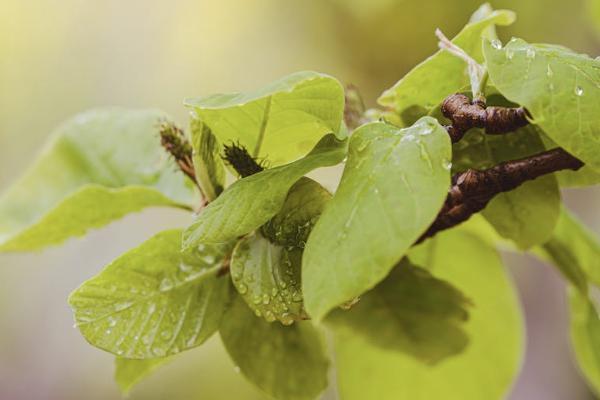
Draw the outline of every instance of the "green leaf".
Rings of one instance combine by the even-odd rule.
[[[87,281],[70,295],[69,302],[74,312],[76,324],[85,338],[93,345],[116,355],[132,359],[164,357],[200,345],[216,331],[230,297],[230,284],[227,278],[217,276],[223,259],[231,250],[232,244],[216,246],[203,245],[185,253],[180,253],[181,243],[181,230],[170,230],[158,234],[138,247],[124,254],[109,265],[97,276]]]
[[[231,274],[234,285],[245,301],[258,317],[262,317],[269,322],[277,320],[286,325],[290,325],[296,320],[307,319],[303,307],[302,296],[300,284],[302,250],[294,247],[286,248],[273,244],[261,235],[257,234],[242,239],[235,248],[231,262]]]
[[[557,222],[560,212],[560,195],[556,178],[551,174],[532,181],[527,182],[514,190],[497,195],[481,213],[490,222],[502,237],[513,240],[520,249],[527,249],[535,245],[543,243],[549,239]],[[482,169],[489,168],[504,161],[519,159],[544,151],[545,148],[539,136],[538,129],[533,126],[528,126],[506,135],[486,135],[482,130],[472,130],[459,142],[453,145],[453,166],[455,171],[463,171],[469,168]]]
[[[580,368],[587,381],[593,389],[596,394],[600,396],[600,320],[597,309],[589,299],[571,286],[568,291],[571,316],[570,323],[571,340],[577,361]]]
[[[474,305],[466,329],[470,342],[463,353],[447,359],[433,368],[404,353],[390,351],[374,345],[352,329],[340,327],[334,331],[337,374],[340,397],[346,400],[376,399],[380,400],[413,399],[475,400],[503,398],[520,368],[523,342],[522,321],[514,289],[501,264],[500,258],[492,248],[478,238],[456,228],[450,231],[443,232],[421,245],[430,249],[426,267],[436,276],[447,281],[469,296]],[[377,321],[372,329],[376,329],[382,322]]]
[[[115,380],[123,395],[127,395],[131,390],[135,386],[151,374],[160,367],[172,360],[172,357],[158,358],[139,360],[116,357],[115,362]]]
[[[588,290],[588,282],[592,283],[596,285],[600,285],[600,244],[596,236],[590,231],[570,213],[567,209],[563,208],[558,222],[552,238],[542,246],[540,250],[542,254],[554,264],[573,285],[580,289],[583,294],[587,294]]]
[[[21,251],[36,250],[62,242],[70,237],[83,235],[88,229],[100,227],[131,212],[150,206],[171,206],[188,208],[192,201],[192,192],[183,175],[177,171],[160,146],[155,131],[155,124],[165,114],[155,111],[110,109],[88,111],[69,120],[54,132],[53,138],[32,167],[0,198],[0,251]]]
[[[342,161],[346,153],[346,142],[337,140],[334,135],[326,135],[307,156],[289,164],[269,169],[237,181],[229,187],[213,202],[208,205],[199,215],[197,219],[184,233],[184,244],[186,248],[202,243],[224,243],[246,234],[260,227],[281,210],[289,190],[301,177],[315,168],[334,165]]]
[[[185,104],[194,109],[198,116],[211,130],[221,144],[236,142],[248,149],[253,156],[268,159],[272,166],[285,164],[305,155],[326,133],[338,133],[342,120],[344,104],[344,90],[340,83],[330,76],[314,72],[297,72],[274,82],[255,92],[220,94],[186,100]]]
[[[463,326],[468,318],[467,308],[469,301],[463,294],[450,284],[433,276],[425,269],[413,265],[405,258],[399,265],[394,268],[388,277],[367,293],[348,311],[334,311],[327,317],[326,322],[335,326],[342,325],[367,339],[370,344],[384,349],[406,353],[426,363],[434,364],[445,358],[459,353],[464,350],[468,342]]]
[[[193,149],[193,159],[196,178],[205,196],[207,201],[212,201],[223,191],[225,184],[225,170],[221,159],[220,148],[216,138],[205,124],[201,120],[194,116],[192,116],[190,123],[191,140]]]
[[[446,197],[450,183],[449,162],[451,155],[450,142],[445,129],[432,118],[426,116],[410,128],[402,129],[383,123],[370,123],[356,130],[351,138],[348,159],[338,190],[313,229],[306,247],[303,260],[302,283],[306,309],[313,318],[320,320],[333,308],[361,294],[382,280],[410,247],[434,220]]]
[[[269,323],[255,316],[239,296],[226,313],[221,324],[220,333],[223,342],[234,363],[238,366],[246,378],[270,396],[283,400],[313,400],[327,387],[327,371],[329,363],[325,353],[325,347],[319,332],[307,321],[299,322],[288,327],[277,323]]]
[[[513,39],[503,49],[485,42],[484,50],[490,79],[502,94],[510,100],[526,107],[531,114],[536,124],[557,144],[596,170],[600,171],[600,114],[597,109],[600,99],[600,62],[585,55],[577,54],[563,47],[537,44],[531,45],[520,39]]]
[[[288,193],[287,197],[283,206],[279,212],[261,228],[262,234],[275,244],[286,247],[293,247],[304,248],[310,232],[332,196],[328,191],[315,181],[309,178],[303,177],[294,184]]]
[[[414,115],[426,115],[433,108],[442,102],[445,97],[462,89],[470,83],[466,70],[466,63],[462,60],[446,51],[440,50],[414,68],[392,87],[384,92],[378,101],[382,106],[390,107],[403,116],[407,124],[414,120]],[[482,44],[482,36],[489,36],[489,29],[495,25],[510,25],[515,19],[514,13],[505,9],[492,12],[484,18],[469,23],[463,29],[452,41],[479,62],[483,60],[481,48]]]

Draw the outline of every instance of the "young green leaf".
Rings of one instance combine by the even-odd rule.
[[[468,339],[463,327],[468,318],[467,308],[469,301],[463,294],[450,284],[433,276],[425,269],[413,265],[405,259],[394,268],[388,277],[367,293],[348,311],[334,311],[327,317],[326,322],[334,326],[343,325],[366,338],[373,345],[389,351],[399,351],[410,355],[426,363],[434,364],[445,358],[459,353],[465,349]]]
[[[87,281],[70,295],[69,302],[74,312],[76,324],[86,339],[93,345],[116,355],[132,359],[164,357],[200,345],[216,331],[230,296],[230,284],[227,278],[217,276],[223,260],[231,252],[232,244],[216,246],[203,245],[181,254],[181,230],[172,230],[160,233],[136,248],[124,254],[109,265],[97,276]]]
[[[242,239],[235,248],[231,262],[231,274],[234,285],[242,297],[257,316],[262,317],[269,322],[277,320],[286,325],[290,325],[296,320],[306,319],[306,315],[303,309],[302,296],[300,282],[302,250],[298,248],[286,248],[272,243],[261,235],[257,234]]]
[[[398,113],[405,116],[405,123],[410,124],[414,119],[409,115],[426,115],[434,107],[441,103],[444,98],[450,94],[454,93],[469,85],[469,78],[465,72],[467,67],[465,62],[446,51],[440,50],[414,68],[392,87],[384,92],[377,102],[383,106],[392,108]],[[482,36],[488,35],[489,29],[495,25],[510,25],[515,19],[514,13],[505,9],[492,12],[478,20],[473,21],[466,25],[463,29],[452,41],[480,63],[483,59],[481,48],[482,44]]]
[[[311,152],[303,158],[289,164],[266,170],[237,181],[225,190],[215,201],[211,203],[201,212],[196,220],[184,233],[184,244],[186,248],[195,246],[201,243],[224,243],[246,234],[260,227],[281,210],[289,190],[301,177],[315,168],[334,165],[342,161],[346,153],[346,142],[337,140],[333,134],[323,137]]]
[[[339,132],[343,115],[344,101],[344,90],[340,83],[330,76],[314,72],[297,72],[274,82],[254,92],[221,94],[198,98],[186,99],[185,104],[194,109],[200,119],[206,124],[221,143],[236,142],[248,149],[254,157],[267,158],[272,166],[286,164],[304,155],[326,134]]]
[[[529,44],[520,39],[513,39],[503,48],[485,42],[484,49],[490,79],[498,89],[506,98],[527,108],[537,125],[557,144],[596,170],[600,171],[600,114],[597,109],[600,99],[600,62],[585,55],[577,54],[563,47],[537,44]]]
[[[526,183],[511,191],[497,195],[481,213],[490,222],[501,236],[513,240],[519,248],[526,249],[532,246],[543,243],[549,239],[557,222],[560,211],[560,195],[556,178],[551,174]],[[459,142],[453,145],[453,166],[455,171],[463,171],[469,168],[482,169],[489,168],[501,162],[527,157],[545,150],[536,127],[528,126],[506,135],[486,135],[480,130],[472,130]]]
[[[476,237],[458,228],[440,233],[420,246],[430,247],[426,267],[439,278],[447,281],[469,296],[474,304],[466,328],[470,343],[463,353],[447,359],[433,368],[404,353],[390,351],[374,345],[362,335],[342,325],[337,327],[334,332],[337,374],[340,397],[346,400],[376,399],[380,400],[417,399],[472,400],[503,398],[519,369],[523,343],[522,321],[513,286],[504,271],[499,257],[492,247]],[[382,322],[369,320],[375,330]]]
[[[225,171],[220,153],[221,149],[215,137],[207,126],[199,119],[195,116],[192,116],[190,123],[191,141],[193,149],[193,159],[196,178],[207,201],[213,201],[223,190],[225,186]]]
[[[233,361],[240,369],[246,378],[270,396],[280,400],[314,400],[327,387],[327,371],[329,363],[325,353],[324,343],[318,331],[307,321],[299,322],[287,327],[277,323],[269,323],[255,316],[239,296],[226,313],[221,324],[220,333],[223,343]]]
[[[135,386],[151,374],[160,367],[172,360],[172,357],[145,359],[127,359],[119,357],[116,357],[115,362],[115,380],[122,394],[126,396],[131,390]]]
[[[577,171],[569,170],[565,170],[557,172],[554,174],[557,178],[558,182],[561,187],[579,187],[592,186],[600,183],[600,172],[595,170],[588,165],[585,165]],[[560,147],[546,135],[542,135],[541,137],[547,149]]]
[[[410,128],[400,129],[386,123],[371,123],[358,128],[351,138],[348,159],[339,188],[315,226],[308,240],[303,259],[302,283],[306,309],[313,318],[320,320],[333,308],[360,295],[374,286],[383,279],[409,248],[434,220],[446,197],[450,183],[449,162],[451,155],[450,141],[446,132],[433,118],[425,117]]]
[[[282,208],[274,217],[261,227],[261,233],[272,242],[278,245],[286,247],[291,247],[304,248],[310,232],[332,196],[326,189],[317,182],[309,178],[303,177],[294,184],[288,193],[286,200]]]
[[[155,133],[155,125],[164,114],[156,111],[137,111],[113,109],[88,111],[75,117],[64,124],[55,132],[52,140],[36,162],[0,199],[0,251],[21,251],[36,250],[62,242],[70,237],[83,235],[88,229],[100,227],[131,212],[150,206],[162,206],[189,207],[193,200],[192,189],[185,183],[183,174],[178,173],[160,146],[160,142]]]

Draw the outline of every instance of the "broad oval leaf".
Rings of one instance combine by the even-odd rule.
[[[289,326],[267,322],[255,316],[242,299],[238,296],[226,313],[221,324],[220,334],[226,349],[233,361],[248,380],[270,396],[280,400],[314,400],[327,387],[327,372],[329,364],[321,334],[307,321],[299,322]]]
[[[501,399],[507,393],[520,367],[523,342],[522,320],[513,285],[503,269],[500,259],[494,249],[476,237],[455,228],[437,235],[422,245],[429,247],[427,268],[438,277],[449,282],[468,295],[474,305],[470,312],[470,318],[466,325],[466,330],[469,337],[469,345],[463,353],[447,359],[433,368],[406,354],[386,350],[374,345],[353,330],[339,326],[334,332],[338,387],[341,399],[350,400],[376,399],[381,400],[411,399],[418,400],[440,399],[461,400]]]
[[[433,118],[425,117],[409,128],[399,129],[391,125],[379,122],[365,125],[356,130],[351,138],[347,163],[338,189],[309,236],[303,259],[302,282],[306,308],[311,317],[320,320],[333,308],[360,295],[383,279],[409,248],[434,220],[446,197],[450,182],[449,161],[451,157],[450,141],[444,128]]]
[[[307,319],[303,307],[301,288],[301,266],[302,250],[298,248],[286,248],[272,243],[261,235],[257,234],[242,239],[237,245],[233,253],[231,261],[231,274],[233,282],[237,290],[255,314],[269,322],[277,320],[286,325],[290,325],[296,320]]]
[[[323,137],[311,152],[303,158],[289,164],[266,170],[237,181],[229,187],[213,202],[208,205],[198,216],[196,220],[184,233],[184,247],[196,246],[200,243],[223,243],[235,239],[260,227],[281,210],[289,190],[300,178],[310,171],[319,167],[334,165],[342,161],[346,153],[346,141],[338,141],[333,134]]]
[[[172,360],[172,357],[145,359],[129,359],[118,357],[115,360],[115,380],[122,394],[127,396],[134,386],[135,386],[159,368]]]
[[[560,214],[560,195],[556,177],[552,174],[525,183],[514,190],[496,195],[481,213],[487,219],[502,237],[513,240],[519,248],[524,249],[546,242],[551,236]],[[545,150],[536,127],[528,126],[506,135],[486,135],[480,130],[472,130],[459,142],[453,145],[453,169],[457,171],[463,171],[469,168],[482,169],[489,168],[504,161],[519,159],[541,152]]]
[[[392,108],[404,117],[405,123],[410,124],[413,120],[412,114],[425,115],[448,95],[457,92],[469,84],[469,78],[466,72],[466,63],[462,60],[446,51],[440,50],[414,68],[392,87],[384,92],[377,102],[383,106]],[[482,50],[482,39],[493,25],[510,25],[515,19],[514,13],[507,10],[497,10],[480,17],[466,25],[452,41],[479,62],[483,61]]]
[[[537,44],[529,44],[520,39],[513,39],[503,48],[485,42],[484,51],[490,79],[498,89],[506,98],[527,108],[537,125],[557,144],[595,169],[600,171],[600,116],[598,105],[600,101],[600,62],[585,55],[577,54],[563,47]]]
[[[467,306],[471,303],[462,293],[449,283],[434,277],[426,270],[411,263],[405,259],[394,268],[388,277],[360,298],[360,300],[347,311],[338,310],[333,312],[327,317],[326,322],[334,327],[342,325],[365,337],[370,344],[389,351],[396,351],[408,354],[426,363],[433,364],[464,350],[469,340],[463,326],[468,318]]]
[[[69,296],[69,302],[74,312],[76,325],[90,344],[122,357],[133,359],[164,357],[200,345],[216,331],[230,296],[230,284],[228,278],[217,276],[224,258],[232,248],[231,244],[218,246],[205,245],[181,254],[181,230],[170,230],[158,234],[141,245],[119,257],[95,277],[87,281]]]
[[[102,226],[129,213],[150,206],[171,206],[188,208],[193,200],[192,189],[185,183],[183,174],[177,172],[160,145],[155,133],[155,125],[164,114],[158,111],[112,109],[87,111],[68,121],[56,130],[51,141],[34,164],[0,199],[0,251],[23,251],[36,250],[62,242],[70,237],[83,235],[87,230]]]
[[[248,149],[254,157],[267,158],[272,166],[284,164],[303,156],[326,134],[339,132],[343,114],[344,102],[344,91],[339,81],[327,75],[308,71],[294,73],[253,92],[243,93],[218,94],[205,97],[186,99],[185,104],[193,109],[201,120],[206,124],[221,143],[236,142]]]

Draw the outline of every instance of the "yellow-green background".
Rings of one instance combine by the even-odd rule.
[[[393,83],[411,67],[435,50],[434,28],[441,27],[449,37],[458,31],[480,2],[472,0],[169,0],[0,0],[0,191],[7,187],[34,158],[53,127],[72,114],[96,106],[158,107],[185,123],[186,111],[181,105],[183,98],[223,91],[252,89],[293,71],[311,69],[333,74],[345,83],[357,83],[371,106],[378,93]],[[112,381],[112,356],[90,347],[72,326],[72,318],[65,299],[70,291],[122,252],[164,228],[186,224],[188,217],[177,211],[151,210],[129,217],[82,239],[32,255],[0,255],[0,399],[119,399],[118,391]],[[560,279],[554,271],[522,257],[507,257],[520,288],[527,316],[529,346],[523,372],[510,399],[591,399],[569,356],[565,306]],[[187,353],[132,392],[133,399],[259,399],[263,397],[238,376],[216,337],[203,347]],[[593,29],[591,13],[583,0],[516,0],[492,2],[494,6],[517,10],[518,23],[502,32],[502,37],[521,36],[530,41],[556,42],[596,56],[600,53],[600,35]],[[600,226],[600,189],[566,193],[568,203],[596,232]]]

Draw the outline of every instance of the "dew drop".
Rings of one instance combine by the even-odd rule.
[[[527,49],[526,53],[526,57],[529,59],[534,59],[536,55],[536,54],[535,50],[531,47]]]
[[[172,280],[169,278],[164,278],[161,282],[159,286],[159,290],[162,291],[167,291],[172,289],[174,285]]]
[[[292,316],[288,313],[283,313],[280,318],[281,323],[286,326],[292,325],[294,322],[294,320]]]
[[[401,142],[411,142],[415,140],[415,136],[412,134],[406,134],[401,138]]]
[[[554,73],[549,63],[547,66],[547,77],[551,78],[554,74]]]
[[[578,86],[575,89],[575,94],[580,97],[583,96],[584,93],[584,89],[582,87]]]
[[[166,340],[168,340],[171,336],[171,332],[167,330],[165,330],[161,332],[161,337]]]
[[[107,329],[105,332],[106,335],[109,335],[113,332],[112,331],[111,329]]]
[[[442,167],[447,170],[451,170],[452,166],[452,162],[448,160],[443,160],[442,163]]]
[[[244,294],[247,293],[248,289],[246,285],[244,283],[240,283],[237,287],[237,289],[240,294]]]
[[[117,355],[123,355],[124,351],[122,350],[118,350],[117,353]]]
[[[117,322],[115,318],[114,317],[110,317],[109,316],[108,321],[110,327],[114,327],[115,326]]]
[[[502,48],[502,44],[499,40],[495,39],[491,41],[491,44],[494,49],[499,50]]]
[[[514,51],[509,49],[507,49],[505,54],[507,59],[510,60],[512,60],[514,56]]]
[[[207,255],[202,257],[202,261],[208,264],[214,264],[215,260],[215,257],[212,255]]]
[[[267,311],[264,316],[264,317],[267,322],[272,322],[276,320],[275,316],[272,311]]]
[[[152,303],[148,306],[148,311],[147,309],[148,314],[153,314],[155,312],[156,308],[156,304]]]
[[[262,302],[264,305],[268,305],[269,304],[271,300],[269,295],[267,294],[263,294],[262,298]]]

